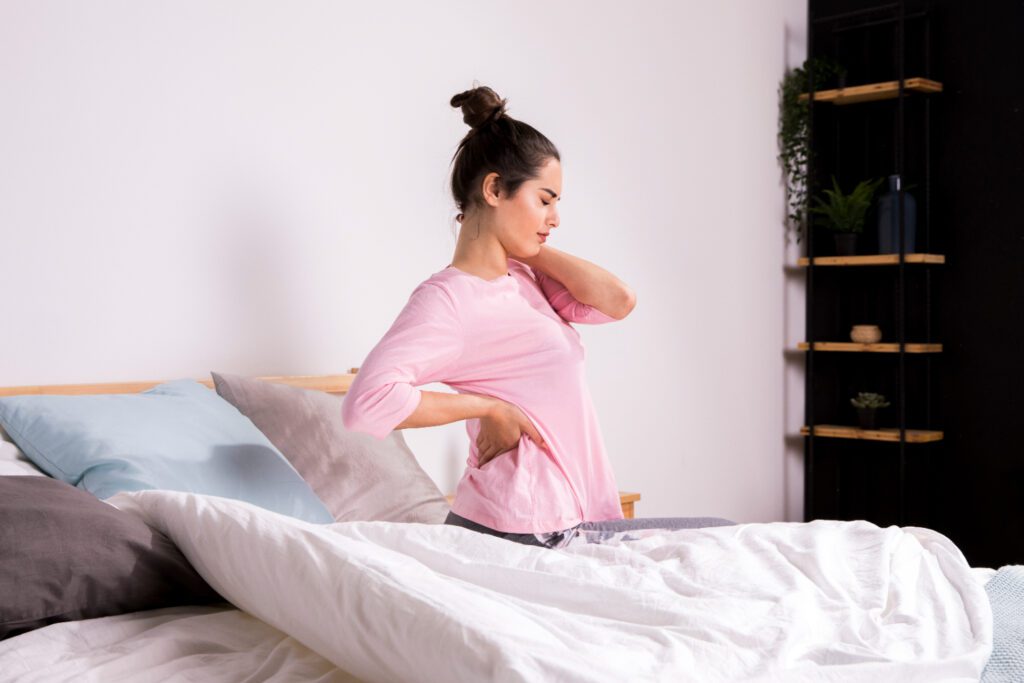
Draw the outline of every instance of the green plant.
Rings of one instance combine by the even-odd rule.
[[[815,198],[816,205],[807,211],[823,217],[825,226],[837,232],[848,232],[859,233],[863,231],[866,213],[871,204],[872,197],[884,178],[861,181],[849,195],[844,195],[834,176],[832,177],[833,189],[823,190],[828,199],[827,203],[820,196]]]
[[[787,204],[786,227],[794,230],[798,243],[801,238],[806,217],[807,165],[811,154],[808,148],[809,128],[809,100],[801,101],[800,94],[809,92],[813,81],[814,89],[818,90],[833,76],[845,77],[846,70],[830,58],[812,58],[785,74],[779,86],[778,157],[785,177]]]
[[[858,392],[857,398],[850,398],[852,404],[858,408],[880,408],[889,406],[890,404],[883,395],[871,392]]]

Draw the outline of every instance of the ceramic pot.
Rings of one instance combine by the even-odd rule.
[[[876,425],[876,420],[877,408],[871,407],[858,407],[857,409],[859,425],[863,429],[875,429]]]
[[[850,336],[852,341],[860,343],[877,343],[881,338],[881,332],[879,327],[875,325],[853,325],[851,329]]]
[[[833,236],[835,241],[836,255],[843,256],[849,256],[856,255],[857,237],[857,233],[847,232],[836,232]]]

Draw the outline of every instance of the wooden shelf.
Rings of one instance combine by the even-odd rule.
[[[845,342],[814,342],[814,351],[865,352],[899,353],[899,343],[867,343]],[[905,353],[942,353],[942,344],[934,343],[905,343],[904,347]],[[797,349],[807,351],[810,346],[808,342],[798,342]]]
[[[814,266],[860,266],[883,265],[899,265],[899,253],[895,254],[879,254],[848,256],[834,256],[814,257]],[[905,263],[918,264],[922,263],[931,264],[945,264],[945,256],[940,254],[914,253],[906,253],[903,258]],[[806,257],[799,257],[797,266],[808,266],[810,260]]]
[[[634,518],[634,504],[641,499],[641,494],[636,492],[627,492],[619,491],[620,503],[625,518],[630,519]],[[450,506],[455,498],[454,494],[450,494],[445,496]]]
[[[872,430],[866,430],[855,427],[836,425],[823,425],[815,425],[815,437],[821,437],[854,439],[895,442],[899,442],[899,428],[880,428]],[[943,439],[943,431],[905,429],[906,443],[922,443],[939,441]],[[802,426],[801,435],[808,436],[810,432],[807,426]]]
[[[882,82],[829,90],[815,91],[814,96],[815,102],[831,103],[837,105],[843,105],[897,98],[899,94],[899,81]],[[904,79],[904,92],[927,93],[941,92],[943,88],[942,83],[921,77]],[[808,101],[809,93],[802,93],[799,97],[799,101]]]

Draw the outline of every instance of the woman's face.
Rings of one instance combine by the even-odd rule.
[[[511,256],[528,257],[536,255],[552,229],[560,225],[557,204],[561,197],[562,177],[560,162],[552,157],[540,170],[538,177],[524,182],[513,197],[498,196],[495,208],[495,224],[499,229],[498,238]]]

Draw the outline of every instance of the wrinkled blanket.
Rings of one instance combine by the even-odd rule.
[[[165,491],[121,493],[108,501],[169,535],[208,582],[234,605],[279,629],[348,672],[369,681],[648,681],[978,681],[992,649],[992,615],[987,595],[956,546],[937,531],[914,527],[879,527],[865,521],[818,520],[810,523],[758,523],[664,532],[629,541],[577,545],[559,550],[523,545],[450,525],[361,522],[314,525],[229,499]]]

